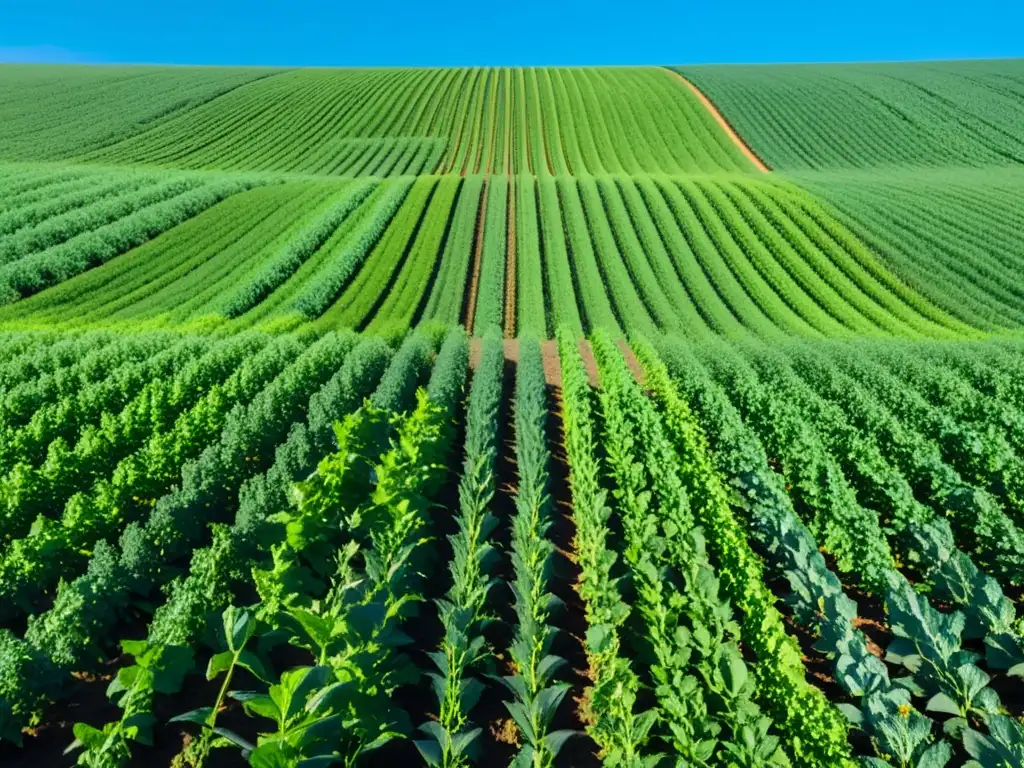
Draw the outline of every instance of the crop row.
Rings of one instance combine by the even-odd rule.
[[[1007,165],[1024,163],[1024,134],[1019,130],[1024,113],[1019,91],[1020,61],[998,61],[744,67],[686,67],[676,68],[700,87],[771,167],[782,170]]]
[[[752,167],[716,125],[698,100],[663,70],[655,68],[615,69],[475,69],[253,71],[249,82],[232,81],[226,72],[223,80],[237,86],[223,89],[188,70],[179,70],[181,80],[196,77],[195,94],[144,127],[105,120],[110,138],[100,145],[66,136],[63,156],[105,165],[149,165],[184,169],[269,171],[338,176],[391,176],[435,172],[461,174],[613,174],[748,171]],[[41,121],[38,104],[9,132],[18,145],[7,154],[0,134],[0,158],[39,159],[52,157],[56,127],[40,134],[39,156],[33,157],[28,120]],[[138,101],[141,109],[147,100],[130,98],[120,86],[92,94],[96,103],[106,103],[111,115],[119,114],[124,102]],[[75,98],[40,91],[56,113],[72,107]],[[169,76],[161,69],[146,76],[156,82]],[[76,76],[87,93],[89,74]],[[197,98],[204,79],[207,98]],[[137,114],[128,103],[125,116]]]
[[[0,72],[0,91],[5,106],[3,125],[0,129],[0,157],[6,160],[37,161],[65,159],[117,141],[178,115],[247,83],[269,75],[273,71],[254,68],[90,67],[6,65]]]
[[[991,331],[1019,326],[1024,315],[1020,285],[1009,276],[1021,268],[1022,256],[1018,234],[1023,223],[1019,207],[1024,194],[1024,177],[1017,171],[996,171],[990,173],[945,171],[897,174],[854,180],[809,175],[801,179],[807,187],[829,202],[875,251],[884,254],[895,273],[938,306],[969,325]]]
[[[622,343],[603,331],[592,338],[593,371],[571,331],[560,333],[561,388],[553,413],[540,342],[519,339],[514,387],[506,389],[504,343],[494,331],[483,341],[466,391],[470,344],[458,327],[445,334],[410,333],[394,352],[380,338],[343,331],[316,336],[241,334],[221,338],[164,333],[5,334],[0,349],[3,443],[0,506],[6,536],[0,548],[0,695],[3,739],[19,742],[22,728],[48,723],[55,704],[83,696],[81,674],[101,671],[118,638],[134,665],[121,667],[107,693],[121,715],[105,725],[87,717],[74,728],[82,764],[124,765],[184,727],[192,733],[181,759],[199,765],[213,748],[237,748],[254,764],[274,753],[285,765],[317,757],[350,763],[379,749],[386,759],[410,759],[413,744],[428,765],[485,763],[505,747],[482,724],[500,705],[524,763],[549,766],[595,751],[611,766],[679,755],[695,765],[849,765],[862,751],[889,765],[946,765],[964,751],[992,768],[1020,760],[1013,691],[1024,669],[1024,642],[1014,597],[1021,581],[1020,501],[1024,493],[1024,376],[1017,342],[792,342],[781,346],[657,336],[632,342],[640,362],[630,370]],[[192,673],[219,680],[205,706],[169,720]],[[809,663],[824,664],[844,698],[808,682]],[[570,488],[557,485],[552,446],[565,442]],[[566,523],[552,500],[569,490],[573,503]],[[510,490],[499,479],[509,458],[518,478]],[[283,657],[308,660],[281,672]],[[850,727],[868,739],[848,741]]]
[[[481,199],[480,177],[425,176],[373,182],[292,181],[239,194],[124,256],[4,311],[7,322],[40,325],[58,320],[70,326],[145,321],[158,325],[232,322],[233,327],[290,328],[309,320],[330,326],[398,333],[421,321],[462,319],[475,329],[504,326],[514,315],[515,327],[502,328],[508,336],[522,330],[547,335],[560,323],[581,329],[657,333],[781,336],[958,336],[989,325],[931,284],[919,292],[897,278],[861,237],[810,196],[788,183],[646,177],[557,178],[491,177]],[[73,270],[137,218],[148,220],[171,200],[0,268],[22,292],[34,291],[42,266],[75,256]],[[244,183],[223,181],[185,194],[209,199]],[[66,273],[46,266],[47,284]],[[508,261],[510,242],[519,258]],[[1001,325],[1016,324],[1009,313]]]

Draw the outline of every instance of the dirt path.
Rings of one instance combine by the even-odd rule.
[[[565,451],[562,394],[560,387],[548,383],[548,420],[546,426],[548,444],[551,455],[550,461],[553,524],[548,534],[555,546],[550,590],[562,603],[564,610],[556,616],[556,623],[562,631],[556,636],[553,652],[567,661],[567,672],[562,676],[571,686],[566,699],[557,711],[551,727],[556,730],[565,729],[577,731],[579,735],[569,741],[559,756],[557,764],[589,768],[599,766],[597,745],[585,734],[587,689],[594,684],[589,675],[589,662],[585,649],[585,639],[588,626],[584,604],[578,592],[581,576],[576,547],[577,532],[573,514],[568,461]],[[550,350],[544,348],[545,368]],[[558,365],[557,348],[554,348],[554,364]]]
[[[546,383],[550,387],[561,389],[561,370],[557,339],[541,340],[542,357]],[[600,386],[597,364],[590,342],[581,338],[578,342],[578,347],[590,385],[596,388]],[[619,340],[617,343],[631,372],[642,387],[645,383],[645,377],[642,366],[625,340]],[[506,365],[517,366],[519,354],[519,340],[515,338],[504,338],[503,343]],[[471,337],[469,341],[469,366],[474,371],[478,365],[482,354],[482,337]]]
[[[695,95],[731,140],[759,171],[767,173],[770,169],[753,151],[737,133],[717,108],[700,89],[679,73],[673,70],[665,69],[668,74],[679,81]]]
[[[560,361],[558,350],[558,344],[556,340],[546,340],[541,342],[543,366],[545,375],[545,379],[548,386],[556,388],[560,392],[562,383]]]
[[[468,294],[463,322],[468,334],[472,335],[475,316],[479,283],[482,261],[484,238],[484,229],[487,201],[487,194],[489,182],[489,177],[485,177],[481,189],[481,197],[478,212],[476,226],[473,263]]]
[[[644,387],[645,377],[643,369],[635,354],[625,339],[618,339],[617,345],[638,384]]]
[[[580,339],[578,342],[578,347],[590,385],[595,388],[600,386],[597,366],[592,347],[587,339]]]
[[[546,384],[551,387],[561,388],[561,372],[556,339],[541,341],[543,364]],[[474,337],[469,340],[469,368],[475,371],[482,356],[483,339],[479,337]],[[519,339],[503,339],[504,357],[507,365],[517,365],[519,355]]]
[[[504,317],[504,334],[508,339],[516,336],[517,300],[516,292],[517,286],[516,193],[516,186],[514,178],[509,176],[507,204],[507,242],[506,247]]]

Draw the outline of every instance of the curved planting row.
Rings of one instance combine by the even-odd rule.
[[[253,71],[247,79],[225,70],[220,85],[207,72],[139,70],[140,82],[158,85],[157,96],[165,96],[163,80],[194,81],[191,93],[147,125],[132,124],[134,98],[128,88],[129,78],[95,98],[109,109],[104,141],[68,140],[62,156],[105,165],[150,165],[185,169],[288,172],[301,174],[384,177],[434,172],[469,174],[573,174],[746,171],[754,168],[722,132],[695,96],[655,68],[595,69],[446,69]],[[39,153],[33,157],[29,121],[41,121],[37,105],[21,119],[22,104],[14,104],[14,126],[0,137],[0,159],[50,159],[55,129],[35,133]],[[62,99],[40,87],[39,96],[57,113],[73,108],[74,97]],[[17,84],[21,98],[34,87],[30,77]],[[87,93],[92,76],[80,72],[77,84]],[[123,114],[127,123],[117,126],[117,114]],[[5,137],[12,143],[5,155]]]
[[[752,147],[776,170],[884,167],[916,167],[1008,165],[1024,164],[1024,136],[1020,129],[1023,108],[1018,82],[1023,70],[1019,61],[1002,61],[707,67],[696,66],[675,68],[701,88]]]

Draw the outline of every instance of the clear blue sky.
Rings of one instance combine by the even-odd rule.
[[[794,0],[704,0],[643,0],[576,2],[557,0],[514,0],[510,2],[346,0],[315,2],[311,0],[179,0],[170,3],[151,0],[0,0],[0,61],[74,61],[104,63],[151,63],[342,66],[609,64],[883,60],[1024,56],[1024,0],[923,1],[879,0]]]

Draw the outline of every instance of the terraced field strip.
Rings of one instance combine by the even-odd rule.
[[[754,151],[776,170],[880,169],[909,168],[1020,167],[1024,162],[1024,107],[1020,86],[1024,68],[1020,60],[992,61],[705,67],[675,67],[713,101]]]
[[[667,70],[670,76],[679,81],[689,90],[693,93],[715,121],[728,136],[731,141],[736,145],[747,159],[760,171],[766,173],[771,170],[756,154],[751,148],[738,134],[718,109],[700,89],[678,72]]]

